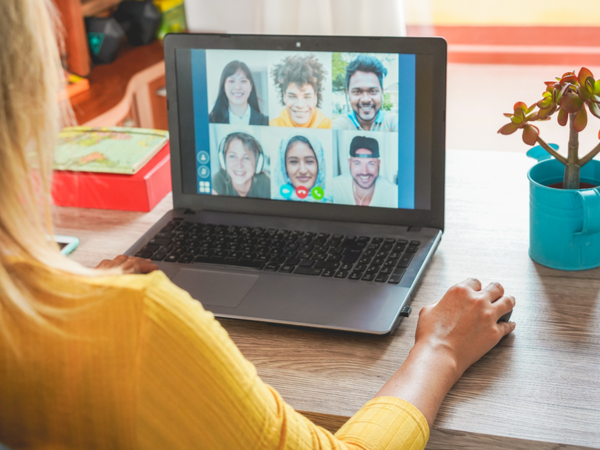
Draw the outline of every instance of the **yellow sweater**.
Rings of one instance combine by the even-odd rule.
[[[301,125],[294,122],[291,118],[287,109],[285,107],[281,112],[280,116],[270,121],[269,125],[273,127],[288,127],[309,128],[328,129],[332,128],[332,123],[331,119],[325,116],[320,110],[316,109],[309,121]]]
[[[0,332],[0,442],[12,449],[225,449],[423,449],[430,434],[423,415],[408,402],[392,397],[378,398],[367,403],[334,435],[314,424],[287,405],[279,394],[258,377],[254,366],[246,360],[214,317],[184,291],[172,284],[162,272],[94,278],[59,277],[43,271],[36,279],[54,290],[77,294],[79,298],[51,297],[38,298],[43,304],[64,307],[67,312],[75,305],[86,304],[84,308],[54,322],[65,334],[15,324],[0,306],[0,311],[13,342]],[[17,270],[33,270],[30,265],[23,264]]]

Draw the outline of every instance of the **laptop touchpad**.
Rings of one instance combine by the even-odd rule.
[[[246,274],[239,274],[211,271],[187,269],[182,269],[171,279],[175,284],[188,292],[194,299],[198,300],[204,305],[218,306],[234,308],[238,306],[248,292],[253,286],[260,276],[256,275]]]

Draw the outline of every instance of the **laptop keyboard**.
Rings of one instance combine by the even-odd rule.
[[[398,284],[419,248],[421,241],[390,238],[320,233],[267,228],[196,223],[174,218],[135,255],[153,260],[184,264],[204,263],[255,268],[266,271],[384,283]]]

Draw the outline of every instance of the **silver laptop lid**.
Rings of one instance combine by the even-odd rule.
[[[165,37],[165,55],[171,148],[174,207],[183,208],[356,222],[444,228],[444,173],[446,74],[446,42],[440,38],[393,38],[172,34]]]

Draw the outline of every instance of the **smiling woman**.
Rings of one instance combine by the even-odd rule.
[[[262,114],[259,106],[256,87],[250,70],[244,62],[234,60],[227,64],[223,70],[219,84],[219,92],[213,108],[210,114],[209,119],[211,123],[225,123],[239,125],[268,125],[268,117]]]
[[[249,134],[242,132],[235,132],[228,135],[221,144],[219,150],[219,161],[222,169],[213,177],[213,194],[244,197],[270,198],[270,178],[263,170],[265,157],[262,147],[258,140]]]

